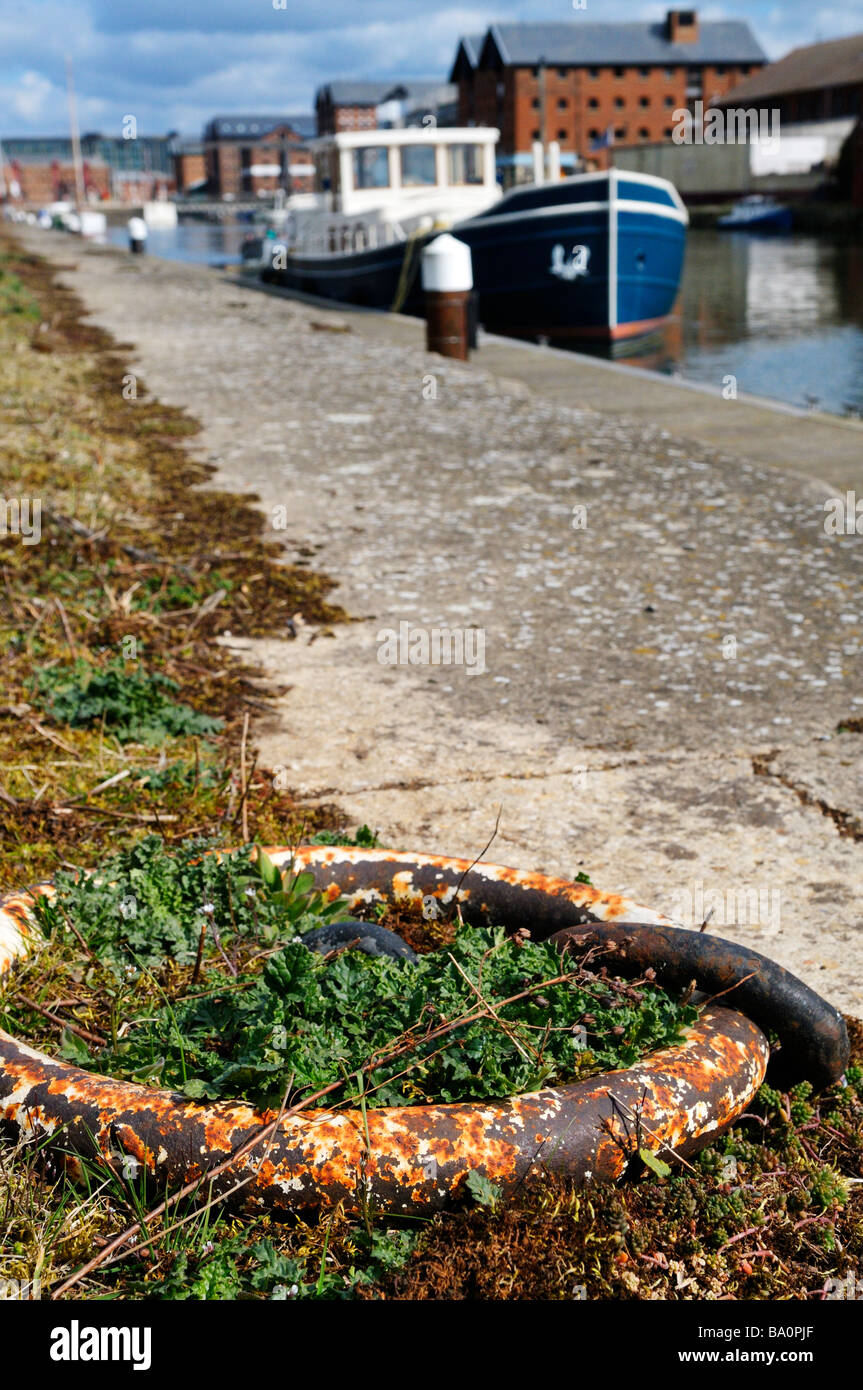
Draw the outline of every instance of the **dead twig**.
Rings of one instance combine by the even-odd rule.
[[[74,1023],[63,1019],[53,1014],[47,1009],[26,995],[18,993],[17,997],[24,1006],[43,1017],[61,1030],[66,1029],[80,1037],[84,1040],[98,1046],[103,1046],[106,1040],[103,1036],[89,1031]]]
[[[491,836],[481,851],[464,872],[459,880],[453,897],[451,910],[449,914],[444,920],[448,923],[458,908],[458,897],[462,884],[467,876],[481,859],[490,847],[496,837],[502,812],[502,806],[500,806],[497,815],[493,831]]]
[[[246,744],[250,719],[249,712],[245,710],[244,714],[240,753],[240,773],[242,792],[242,826],[243,844],[248,843],[248,784],[246,780]]]

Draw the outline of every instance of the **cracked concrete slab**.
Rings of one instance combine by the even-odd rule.
[[[500,831],[488,857],[524,868],[579,872],[697,927],[712,908],[709,929],[764,949],[844,1008],[863,1014],[863,850],[816,804],[820,795],[856,815],[854,772],[842,764],[843,741],[822,742],[842,719],[863,714],[863,538],[826,536],[823,503],[832,488],[830,438],[845,457],[854,432],[817,421],[818,453],[795,462],[809,477],[782,471],[793,421],[761,412],[755,459],[727,451],[713,423],[700,440],[696,397],[688,398],[679,435],[665,384],[651,419],[649,383],[629,388],[618,374],[596,387],[601,367],[549,356],[547,395],[538,351],[498,343],[465,366],[425,354],[419,325],[256,294],[200,268],[84,251],[62,239],[62,259],[78,267],[64,276],[106,328],[134,345],[134,361],[150,391],[194,414],[205,427],[196,444],[226,486],[258,492],[264,520],[292,559],[322,567],[339,581],[336,596],[358,620],[324,635],[301,628],[297,640],[242,643],[289,690],[255,729],[261,759],[309,801],[338,801],[353,821],[373,824],[388,845],[472,856],[482,850],[501,807]],[[461,666],[380,662],[385,632],[443,627],[483,636],[482,662]],[[29,234],[33,249],[45,251],[56,239]]]
[[[804,804],[814,806],[834,822],[840,834],[863,841],[863,734],[856,732],[837,733],[805,749],[795,748],[783,749],[767,763],[766,775],[774,777],[793,790]]]

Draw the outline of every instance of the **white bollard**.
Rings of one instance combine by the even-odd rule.
[[[135,216],[129,219],[127,226],[130,244],[130,252],[140,254],[145,251],[148,232],[147,225],[143,218]]]
[[[544,183],[544,148],[542,142],[537,140],[532,143],[533,181],[536,185]]]
[[[469,343],[469,308],[473,283],[471,247],[445,232],[433,240],[422,252],[421,282],[425,297],[427,329],[427,349],[462,360],[467,360]]]
[[[555,182],[560,180],[561,174],[561,156],[560,145],[558,141],[551,141],[548,146],[547,151],[547,176],[549,182]]]
[[[81,234],[83,238],[98,243],[104,243],[106,239],[107,221],[105,214],[99,210],[83,209],[80,215],[81,223]]]

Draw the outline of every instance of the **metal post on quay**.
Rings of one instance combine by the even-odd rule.
[[[460,360],[467,360],[471,343],[471,304],[473,285],[471,248],[446,232],[433,240],[422,252],[422,287],[424,291],[427,329],[426,338],[427,349]]]
[[[141,254],[145,251],[148,232],[146,221],[142,217],[133,216],[128,220],[127,227],[129,238],[129,249],[132,254]]]

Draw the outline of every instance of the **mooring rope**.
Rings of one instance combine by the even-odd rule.
[[[391,308],[391,312],[397,313],[401,311],[415,279],[418,262],[415,252],[421,237],[425,235],[425,228],[417,227],[411,231],[406,240],[406,246],[396,293]]]

